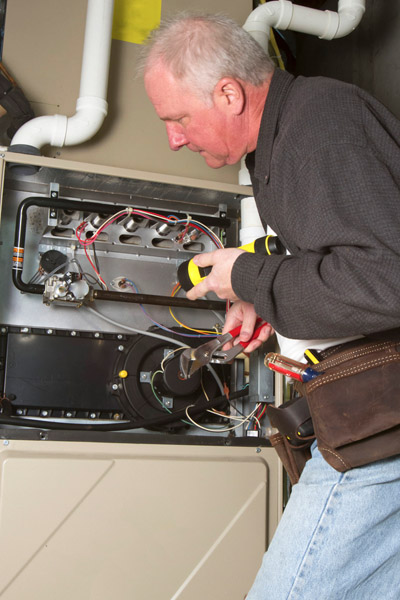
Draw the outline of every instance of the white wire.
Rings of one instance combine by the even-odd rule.
[[[215,409],[207,409],[207,412],[225,418],[229,420],[233,420],[240,421],[243,423],[246,419],[246,416],[235,416],[230,414],[228,415]]]
[[[144,210],[138,209],[134,209],[132,214],[136,214],[138,216],[143,216],[149,219],[149,220],[153,220],[157,221],[160,220],[164,222],[169,223],[172,225],[175,223],[175,220],[171,220],[171,219],[162,215],[160,215],[156,213],[152,213]]]
[[[181,349],[186,348],[186,346],[181,346],[181,347],[171,351],[164,357],[160,364],[161,370],[161,372],[165,373],[164,372],[165,370],[164,365],[165,361],[172,355],[177,352]]]
[[[208,227],[203,223],[202,223],[199,221],[193,220],[193,223],[199,223],[204,229],[208,231],[211,236],[216,240],[216,245],[217,245],[219,249],[223,248],[223,245],[221,241],[215,233]]]
[[[117,322],[110,318],[104,315],[95,309],[91,307],[86,307],[87,310],[93,313],[99,317],[113,325],[117,326],[137,334],[145,335],[151,337],[163,340],[174,345],[178,346],[182,348],[188,348],[189,346],[181,344],[182,342],[166,336],[148,331],[130,327],[122,323]]]
[[[253,416],[259,407],[259,403],[254,410],[248,415],[244,418],[242,422],[238,424],[231,427],[225,428],[215,428],[211,429],[203,426],[193,420],[188,413],[188,409],[196,405],[189,405],[185,410],[186,415],[189,420],[196,426],[201,429],[206,431],[215,433],[216,432],[224,432],[231,431],[240,427],[246,422],[250,420]]]
[[[123,215],[127,213],[128,215],[132,212],[131,210],[130,212],[128,208],[121,210],[113,214],[101,224],[98,231],[100,232],[107,227],[110,222],[114,220],[118,217]]]

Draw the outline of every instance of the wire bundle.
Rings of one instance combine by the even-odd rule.
[[[119,211],[107,218],[95,232],[91,232],[90,237],[84,238],[84,233],[89,223],[88,219],[83,220],[76,229],[76,236],[80,244],[83,248],[86,256],[98,279],[103,288],[107,290],[108,288],[106,283],[100,274],[100,270],[95,264],[95,254],[93,262],[89,255],[88,248],[92,246],[102,232],[113,223],[122,218],[134,215],[150,220],[166,223],[172,226],[184,225],[184,230],[178,235],[181,240],[186,234],[190,226],[204,234],[214,243],[217,248],[223,248],[223,244],[215,233],[205,225],[188,215],[186,219],[180,219],[174,215],[165,216],[155,212],[136,209],[128,207]],[[182,337],[213,337],[218,335],[218,331],[205,330],[193,328],[184,324],[175,317],[170,306],[169,311],[173,320],[183,328],[194,332],[194,334],[180,333]],[[112,284],[119,289],[128,287],[135,293],[139,293],[137,286],[132,280],[124,277],[119,278],[118,285]],[[141,311],[158,327],[170,333],[175,333],[170,328],[166,327],[153,319],[143,306],[144,305],[140,304]],[[178,293],[181,288],[180,284],[176,284],[173,289],[171,295],[173,297]]]

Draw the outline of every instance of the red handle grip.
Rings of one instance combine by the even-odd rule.
[[[251,338],[246,342],[239,342],[242,347],[245,348],[250,344],[250,342],[257,338],[261,330],[267,323],[262,321],[262,319],[257,319],[255,326],[256,326]],[[242,326],[240,325],[235,328],[229,332],[232,337],[232,338],[236,338],[240,333]]]

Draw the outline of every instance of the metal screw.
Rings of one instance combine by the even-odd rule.
[[[123,338],[124,337],[120,334],[118,334],[117,337],[118,340],[122,340]]]
[[[162,398],[164,406],[167,408],[173,408],[173,399],[168,397],[164,397]]]
[[[260,453],[261,452],[261,448],[256,448],[256,453]]]
[[[4,440],[3,443],[4,446],[8,446],[9,444],[9,440]]]
[[[95,338],[99,338],[100,337],[100,333],[96,332],[94,335]]]
[[[71,331],[71,336],[73,336],[73,337],[77,335],[77,332],[75,331]]]
[[[53,333],[53,330],[51,329],[46,329],[48,330],[46,331],[48,335],[49,333],[49,335]]]
[[[117,389],[118,391],[118,384],[114,383],[113,385],[112,383],[112,390],[116,391]]]
[[[119,345],[117,349],[118,349],[118,351],[122,352],[124,350],[124,346],[123,345]]]
[[[8,332],[7,331],[7,329],[3,327],[2,329],[1,327],[1,332],[4,333]]]

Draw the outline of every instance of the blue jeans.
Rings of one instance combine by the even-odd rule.
[[[255,581],[246,600],[400,600],[400,456],[378,462],[343,473],[336,472],[322,457],[314,444],[311,458],[307,463],[299,482],[294,486],[288,503]]]

